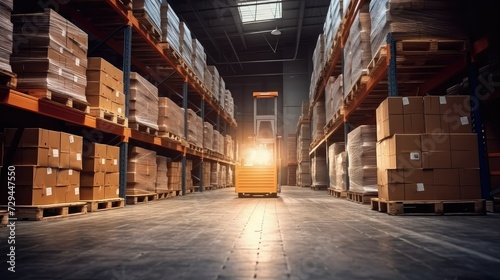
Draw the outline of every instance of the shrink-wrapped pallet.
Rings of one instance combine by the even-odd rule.
[[[326,85],[325,92],[325,107],[326,123],[333,119],[335,115],[341,108],[342,103],[343,99],[343,88],[342,86],[343,82],[343,78],[342,74],[336,78],[332,76],[329,79]]]
[[[182,171],[181,166],[182,168],[181,162],[176,162],[168,160],[167,164],[168,188],[170,190],[174,190],[178,191],[181,190],[181,185]]]
[[[211,162],[207,161],[203,161],[203,173],[202,171],[203,179],[203,187],[206,187],[211,185],[211,180],[210,182],[211,176]]]
[[[376,151],[376,126],[372,125],[362,125],[350,132],[348,135],[347,153],[348,157],[350,186],[349,190],[352,191],[364,193],[369,192],[378,192],[377,183],[377,174]]]
[[[312,186],[319,187],[323,187],[328,185],[328,172],[326,158],[325,156],[314,156],[311,161],[311,168]]]
[[[184,123],[184,117],[182,108],[180,107],[168,97],[159,97],[159,101],[158,106],[159,106],[158,117],[158,127],[161,135],[167,132],[180,137],[184,134],[181,129]]]
[[[31,92],[36,95],[43,97],[60,97],[86,103],[85,89],[87,84],[86,77],[88,41],[88,35],[76,26],[51,9],[45,9],[43,13],[23,14],[13,14],[11,19],[14,25],[14,38],[15,51],[11,56],[12,71],[16,73],[18,78],[17,89]],[[27,25],[38,32],[25,32]],[[7,30],[10,25],[6,24]]]
[[[313,64],[313,71],[311,77],[309,96],[310,99],[312,99],[316,85],[320,76],[320,74],[324,66],[325,61],[324,57],[325,51],[325,39],[324,34],[320,34],[318,37],[315,49],[314,48],[312,60]]]
[[[133,12],[135,17],[145,25],[152,34],[151,35],[161,37],[159,38],[161,41],[162,31],[161,33],[162,19],[161,14],[162,0],[132,0],[133,8]]]
[[[11,15],[13,8],[13,0],[7,0],[0,4],[0,34],[4,35],[0,37],[0,70],[11,72],[13,71],[10,65],[10,57],[12,53],[13,43],[13,25],[11,22]]]
[[[171,6],[167,2],[163,2],[161,6],[161,22],[162,38],[163,42],[167,42],[172,49],[180,55],[180,21],[177,15],[173,10]]]
[[[311,172],[310,163],[309,161],[305,161],[298,164],[298,172],[297,185],[302,187],[306,187],[311,186],[312,181],[311,180]]]
[[[127,189],[126,191],[127,195],[148,194],[153,194],[156,192],[157,168],[157,156],[155,151],[151,151],[140,147],[132,147],[129,149],[127,169]]]
[[[220,175],[220,164],[217,162],[212,162],[211,167],[211,169],[210,182],[212,186],[217,186],[215,187],[221,186]]]
[[[329,9],[328,10],[323,27],[323,33],[325,37],[325,43],[324,56],[325,62],[329,59],[336,35],[340,26],[343,16],[342,10],[343,10],[342,2],[346,2],[346,0],[341,1],[330,1]]]
[[[347,167],[347,153],[344,151],[337,155],[335,159],[335,189],[341,191],[346,191],[347,189],[346,179]]]
[[[188,130],[188,142],[196,146],[201,146],[201,143],[199,143],[199,136],[197,136],[203,132],[202,125],[202,121],[200,117],[191,109],[188,109],[188,118],[187,122]]]
[[[219,99],[218,97],[219,103],[220,103],[222,108],[224,109],[224,100],[226,92],[226,87],[224,79],[221,77],[220,76],[219,87]]]
[[[325,106],[325,102],[323,101],[319,101],[313,106],[312,121],[312,139],[315,140],[320,138],[323,137],[324,133],[324,128],[326,124]]]
[[[342,190],[342,185],[338,186],[337,175],[337,161],[338,155],[345,151],[345,143],[341,142],[337,142],[339,143],[334,143],[328,147],[328,171],[330,183],[329,187],[332,189],[338,190]]]
[[[186,173],[185,184],[186,190],[193,190],[193,180],[192,175],[193,165],[193,161],[191,160],[186,160]]]
[[[168,162],[168,158],[163,156],[158,156],[158,154],[156,160],[157,168],[157,172],[156,185],[155,192],[159,193],[168,191]]]
[[[214,149],[214,130],[213,125],[208,122],[204,122],[204,130],[203,134],[204,140],[203,138],[204,148],[213,151]]]
[[[220,178],[221,186],[226,187],[227,185],[227,169],[225,165],[221,165],[220,168]]]
[[[290,164],[296,164],[297,162],[297,138],[295,134],[289,134],[287,137],[287,163]]]
[[[137,73],[133,72],[131,73],[130,90],[129,119],[129,126],[138,124],[158,130],[158,115],[159,109],[158,104],[159,100],[158,93],[158,88]]]
[[[204,81],[204,77],[206,64],[206,54],[203,46],[197,39],[193,39],[193,54],[192,59],[193,65],[193,69],[196,75],[200,80],[200,81]]]
[[[183,59],[190,68],[194,67],[193,66],[192,60],[193,54],[193,40],[191,36],[191,32],[185,22],[180,22],[180,52]]]
[[[207,67],[212,76],[212,80],[210,85],[209,83],[207,86],[210,92],[212,92],[213,95],[216,100],[218,100],[220,95],[220,76],[218,71],[216,67],[211,65],[208,65]]]
[[[210,92],[214,91],[213,90],[213,75],[211,71],[209,70],[208,66],[205,66],[204,69],[204,80],[203,80],[205,85]]]
[[[434,1],[426,0],[374,0],[370,2],[369,10],[371,19],[371,42],[372,54],[376,54],[379,48],[386,43],[388,34],[391,34],[392,39],[397,40],[426,39],[466,39],[463,28],[460,25],[460,19],[455,17],[453,13],[454,5],[453,1],[438,0]]]

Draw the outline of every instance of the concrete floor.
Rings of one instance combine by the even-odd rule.
[[[378,279],[500,279],[500,215],[492,214],[485,216],[452,216],[412,217],[392,216],[370,210],[368,205],[361,205],[328,196],[326,192],[284,186],[280,198],[237,198],[233,188],[212,191],[138,205],[133,205],[117,210],[98,212],[76,217],[39,222],[18,222],[16,228],[16,273],[6,274],[7,228],[0,228],[0,279],[85,279],[128,280],[159,279]]]

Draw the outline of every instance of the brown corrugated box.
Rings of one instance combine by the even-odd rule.
[[[49,148],[49,131],[45,129],[37,128],[25,128],[22,134],[21,139],[17,147],[42,147]],[[10,147],[15,134],[17,128],[6,128],[5,131],[5,147]]]
[[[69,137],[70,145],[70,168],[73,169],[78,170],[82,170],[82,162],[83,138],[79,136],[74,135],[70,135]]]
[[[97,158],[106,157],[107,153],[106,145],[102,144],[89,142],[85,141],[83,147],[83,157],[86,158]]]
[[[73,185],[69,185],[67,190],[66,197],[66,202],[76,202],[80,201],[80,188],[79,184],[74,184],[76,185],[71,184]]]
[[[119,173],[106,173],[105,176],[105,183],[104,185],[106,186],[119,185]]]
[[[422,168],[420,134],[396,134],[391,137],[383,140],[382,142],[387,142],[387,144],[382,144],[385,150],[383,153],[384,161],[385,165],[381,168],[388,169]]]
[[[405,200],[430,200],[434,199],[435,195],[434,178],[434,170],[412,169],[405,173]]]
[[[434,172],[434,184],[437,186],[459,186],[459,171],[458,169],[454,169],[448,168],[450,169],[435,169]]]
[[[427,152],[422,152],[422,168],[431,169],[450,168],[452,167],[452,163],[451,152],[449,151],[425,151]]]
[[[65,203],[66,201],[66,197],[68,190],[68,186],[64,185],[66,186],[55,186],[57,187],[53,188],[54,194],[54,203]]]
[[[383,185],[399,183],[404,183],[404,170],[400,169],[398,170],[394,170],[380,169],[381,168],[377,169],[378,176],[377,177],[378,181],[378,185]]]
[[[445,133],[427,133],[421,135],[421,143],[422,151],[425,152],[439,151],[441,152],[450,151],[451,149],[450,139],[450,135]]]
[[[440,200],[457,200],[461,199],[460,190],[460,186],[456,185],[451,185],[445,186],[439,185],[435,185],[435,198],[433,199]]]
[[[105,198],[105,187],[102,185],[100,186],[89,187],[85,186],[81,186],[79,190],[80,192],[80,199],[83,200],[100,200]]]
[[[389,183],[391,184],[379,185],[378,186],[378,198],[382,200],[389,201],[396,201],[405,200],[405,184],[399,183]]]
[[[125,108],[123,104],[120,104],[116,102],[111,102],[111,112],[117,114],[119,116],[124,116],[125,114]]]
[[[478,151],[476,150],[474,151],[451,151],[451,167],[454,168],[478,168],[479,166],[479,158]]]
[[[114,100],[112,99],[115,98],[115,90],[111,87],[101,82],[97,81],[88,81],[87,84],[86,93],[87,99],[91,96],[97,97],[98,96],[104,97],[110,100]],[[93,105],[92,102],[91,105]]]
[[[105,97],[101,96],[87,96],[87,100],[91,107],[98,107],[104,110],[112,111],[112,104],[111,100]]]
[[[56,170],[52,168],[31,166],[15,166],[16,174],[16,185],[20,185],[31,186],[34,188],[40,188],[44,186],[52,186],[50,187],[56,186]]]
[[[39,148],[34,147],[30,148],[18,148],[14,153],[12,164],[16,165],[33,166],[31,165],[38,166],[48,166],[49,152],[49,148]],[[10,148],[6,148],[7,152]]]
[[[87,87],[89,86],[89,83],[101,83],[112,89],[116,90],[120,90],[120,88],[123,93],[123,83],[119,81],[106,72],[99,70],[87,70],[86,73],[88,82]],[[94,94],[89,94],[92,95],[96,95]]]
[[[52,204],[55,202],[54,189],[56,187],[47,187],[33,188],[32,186],[20,185],[16,185],[16,205],[39,205]]]
[[[80,174],[81,178],[80,185],[83,187],[104,186],[105,184],[105,173],[101,172],[91,173],[87,172],[83,172]]]
[[[85,172],[106,172],[106,165],[103,165],[102,163],[102,159],[104,158],[83,158],[82,165],[84,173]]]
[[[376,110],[377,132],[377,141],[379,141],[394,134],[401,133],[420,133],[424,132],[423,101],[421,97],[388,97],[382,102]]]
[[[106,172],[112,172],[110,173],[119,172],[119,158],[120,148],[115,146],[109,146],[109,145],[105,148],[107,149],[106,158]]]
[[[67,186],[70,184],[69,181],[69,170],[67,169],[65,170],[57,170],[56,173],[56,186],[60,187],[61,186]]]
[[[107,61],[102,58],[96,57],[89,57],[88,60],[88,64],[87,69],[90,70],[97,70],[102,71],[106,73],[116,80],[123,83],[123,72],[119,69]]]
[[[119,196],[119,186],[117,185],[108,185],[104,187],[104,196],[106,199],[111,198],[118,198]]]

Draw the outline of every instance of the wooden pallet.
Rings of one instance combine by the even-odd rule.
[[[414,215],[485,215],[486,213],[485,200],[480,199],[474,200],[430,200],[398,201],[384,201],[377,198],[371,198],[371,209],[375,211],[386,213],[390,215],[405,215],[409,216]]]
[[[128,127],[134,130],[148,134],[155,136],[157,136],[158,132],[157,129],[152,128],[148,126],[138,123],[133,123],[129,122],[128,125]]]
[[[159,200],[163,199],[172,198],[176,196],[176,192],[172,190],[167,190],[169,191],[165,191],[157,192],[158,197],[156,198]]]
[[[486,203],[486,210],[487,212],[496,213],[500,213],[500,198],[495,198],[492,200],[487,200]]]
[[[118,0],[118,2],[122,4],[122,5],[125,9],[126,10],[131,10],[133,9],[133,5],[132,0]]]
[[[16,74],[5,70],[0,69],[0,86],[5,86],[8,88],[15,89],[17,86],[17,78]]]
[[[316,190],[314,191],[321,190],[327,190],[328,188],[328,186],[326,185],[314,185],[310,187],[311,189],[312,190]]]
[[[386,60],[388,54],[387,45],[382,45],[374,56],[370,62],[367,67],[367,73],[368,75],[372,75],[373,71],[378,68],[379,65],[385,60]]]
[[[93,200],[82,200],[82,201],[87,203],[87,208],[88,212],[94,212],[106,210],[118,209],[124,207],[124,199],[122,198],[109,198],[111,199]]]
[[[148,32],[152,37],[158,41],[161,41],[162,37],[162,30],[155,26],[153,21],[147,13],[143,12],[143,10],[134,10],[133,14],[141,24]]]
[[[347,191],[347,195],[346,199],[349,201],[350,201],[362,204],[370,204],[372,198],[377,198],[378,196],[378,194],[373,192],[366,193],[350,191]]]
[[[83,102],[79,100],[76,100],[71,97],[67,96],[63,94],[57,93],[47,89],[24,89],[21,91],[29,93],[28,95],[36,97],[40,99],[48,99],[52,101],[66,106],[83,112],[89,115],[90,109],[87,102]]]
[[[328,189],[329,195],[332,195],[333,197],[342,198],[346,198],[347,196],[347,191],[340,191],[335,189],[329,188]]]
[[[345,105],[349,104],[356,98],[358,94],[366,85],[370,78],[370,76],[366,75],[367,71],[366,72],[366,68],[363,73],[360,77],[353,85],[350,91],[349,91],[348,95],[345,96],[343,104]]]
[[[170,132],[166,131],[159,131],[157,135],[161,138],[166,138],[176,142],[181,142],[181,137]]]
[[[145,203],[150,201],[154,201],[158,199],[158,195],[155,193],[151,193],[153,194],[144,194],[130,195],[126,195],[126,203],[129,204],[134,204]]]
[[[28,205],[17,205],[15,208],[15,216],[11,218],[15,218],[18,220],[23,220],[38,221],[59,218],[63,218],[85,214],[87,213],[87,202],[74,202],[72,203],[67,203],[51,204],[34,206]]]
[[[189,148],[191,149],[199,152],[203,152],[203,148],[195,145],[196,144],[190,143],[189,144]]]
[[[402,40],[396,42],[396,54],[430,54],[439,52],[440,53],[462,53],[468,50],[468,45],[466,40],[446,40],[424,39],[417,40]]]
[[[334,125],[335,124],[340,121],[343,121],[344,112],[344,108],[343,107],[339,109],[327,123],[324,128],[324,133],[325,135],[331,130]]]
[[[127,127],[128,125],[128,120],[126,117],[115,115],[117,114],[108,111],[104,109],[96,107],[90,107],[90,111],[89,114],[95,117],[108,121]]]

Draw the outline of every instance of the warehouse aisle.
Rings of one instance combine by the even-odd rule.
[[[183,197],[129,206],[123,209],[94,213],[83,216],[44,222],[18,222],[16,229],[16,274],[9,274],[5,278],[8,229],[0,228],[1,279],[104,279],[110,280],[161,279],[500,279],[500,243],[497,236],[500,231],[500,215],[489,215],[481,217],[398,217],[371,211],[368,206],[337,199],[327,195],[325,191],[314,191],[292,187],[284,187],[280,198],[237,198],[233,188],[194,194]]]

